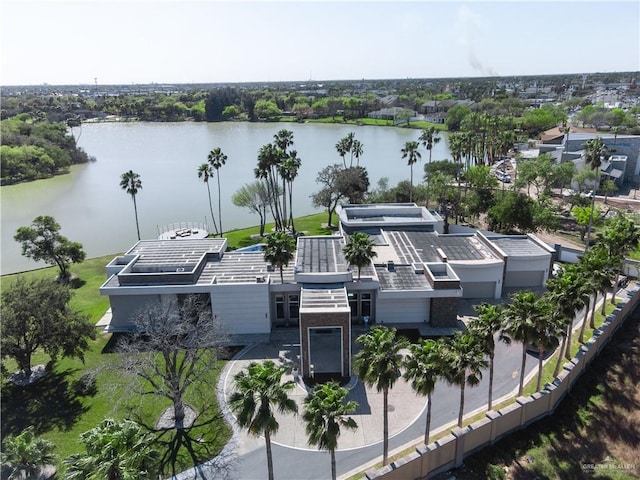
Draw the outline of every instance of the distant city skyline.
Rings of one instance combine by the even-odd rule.
[[[416,78],[511,76],[640,71],[640,2],[633,0],[611,1],[465,1],[338,1],[308,2],[304,1],[120,0],[1,0],[0,5],[0,85],[52,85],[182,83],[217,83]]]

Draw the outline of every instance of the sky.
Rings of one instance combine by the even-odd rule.
[[[450,1],[314,1],[119,0],[0,0],[0,85],[113,84],[253,82],[361,79],[470,77],[600,72],[640,71],[640,0],[608,1]]]

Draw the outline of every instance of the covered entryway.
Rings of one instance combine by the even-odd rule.
[[[301,293],[300,317],[301,359],[301,371],[303,376],[309,377],[316,373],[337,373],[344,377],[351,375],[351,354],[350,309],[347,297],[346,288],[342,285],[336,285],[326,286],[314,285],[303,287]]]
[[[333,327],[331,328],[308,328],[309,344],[310,370],[314,373],[342,373],[343,369],[342,352],[342,327]]]

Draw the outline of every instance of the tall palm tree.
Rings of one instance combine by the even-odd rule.
[[[540,309],[538,303],[538,298],[532,291],[527,290],[511,295],[512,303],[505,308],[505,331],[510,338],[522,343],[522,356],[518,394],[519,396],[523,394],[524,379],[526,366],[527,346],[531,341],[532,337],[532,332],[533,318],[540,315]]]
[[[368,234],[361,232],[357,232],[349,237],[349,242],[344,246],[343,251],[344,256],[350,265],[356,266],[358,269],[358,281],[361,277],[361,269],[370,264],[371,260],[377,256],[377,253],[373,250],[374,244]]]
[[[274,135],[274,144],[278,153],[277,169],[280,174],[282,182],[282,219],[285,224],[287,220],[287,181],[286,176],[283,172],[283,165],[286,160],[290,158],[289,147],[293,146],[294,142],[293,137],[294,136],[293,132],[282,128],[278,133]]]
[[[207,187],[210,211],[212,218],[213,225],[215,230],[215,234],[218,234],[218,229],[217,224],[213,210],[210,189],[209,180],[213,175],[214,173],[211,166],[207,163],[202,163],[198,168],[198,178],[202,178]]]
[[[427,410],[424,439],[425,444],[429,443],[431,419],[432,396],[437,380],[443,375],[445,367],[442,357],[443,349],[443,342],[430,339],[423,339],[418,343],[409,345],[410,352],[404,359],[403,365],[405,369],[404,377],[411,382],[412,389],[417,393],[427,397]]]
[[[138,240],[141,240],[140,234],[138,218],[136,198],[137,193],[142,189],[142,185],[140,175],[130,170],[121,175],[120,187],[125,190],[127,194],[131,195],[134,205],[134,209],[136,224]]]
[[[482,369],[487,368],[487,363],[484,357],[482,346],[476,337],[468,333],[458,333],[445,342],[444,353],[444,359],[446,363],[445,373],[444,377],[450,385],[456,385],[460,387],[460,396],[458,422],[458,427],[462,427],[464,411],[465,397],[465,389],[466,385],[473,387],[478,385],[482,377]]]
[[[275,408],[281,413],[297,413],[297,405],[287,394],[296,386],[293,381],[282,382],[282,377],[286,368],[277,366],[272,360],[266,360],[261,363],[253,362],[244,370],[235,375],[235,390],[229,401],[231,409],[237,417],[238,424],[242,427],[248,429],[249,433],[256,436],[265,435],[268,475],[269,480],[274,479],[271,442],[271,435],[278,431],[279,425],[274,414]]]
[[[87,452],[72,455],[62,461],[66,467],[65,478],[71,480],[120,480],[153,479],[158,477],[159,454],[152,445],[154,440],[153,434],[145,431],[142,426],[130,420],[116,421],[112,419],[104,419],[100,425],[82,434],[81,439]]]
[[[337,151],[343,162],[343,166],[346,170],[346,162],[345,158],[347,153],[349,152],[349,148],[348,141],[346,138],[342,138],[337,142],[335,146]]]
[[[221,200],[220,177],[220,168],[225,165],[228,158],[222,151],[218,146],[209,153],[207,158],[209,163],[216,171],[217,184],[218,188],[218,207],[219,213],[218,217],[220,228],[220,237],[222,237],[223,233],[222,219],[221,214]]]
[[[279,172],[287,187],[289,200],[289,227],[295,235],[295,229],[293,216],[292,195],[292,190],[293,182],[297,176],[302,161],[297,156],[297,150],[292,150],[280,165],[279,168]]]
[[[438,134],[438,130],[434,127],[428,127],[422,131],[418,141],[422,142],[422,143],[429,153],[428,165],[432,164],[431,163],[433,146],[440,142],[440,137]],[[429,195],[429,189],[430,181],[428,177],[427,180],[426,205],[428,209]]]
[[[556,321],[556,317],[552,313],[555,309],[556,305],[548,301],[549,297],[542,296],[538,303],[539,314],[532,316],[531,320],[530,339],[531,344],[537,348],[538,354],[538,374],[536,391],[540,391],[541,387],[543,368],[543,362],[546,352],[554,348],[557,344],[558,339],[563,333],[564,328]]]
[[[571,359],[571,341],[574,321],[577,313],[584,305],[585,298],[588,298],[588,293],[583,287],[583,282],[582,273],[578,266],[574,264],[567,264],[560,272],[556,278],[550,278],[547,282],[547,292],[544,294],[550,297],[550,302],[556,306],[556,310],[554,313],[556,320],[564,326],[566,332],[562,337],[562,341],[554,373],[554,377],[558,375],[562,363],[563,353],[566,359]]]
[[[15,436],[7,434],[3,440],[3,450],[0,457],[3,473],[8,474],[8,478],[13,479],[33,479],[40,478],[40,474],[43,466],[55,464],[57,456],[53,453],[56,446],[51,442],[42,438],[34,436],[34,427],[30,426],[25,429],[19,434]]]
[[[316,385],[304,402],[305,409],[302,417],[306,423],[306,432],[309,438],[309,444],[318,446],[319,448],[330,452],[332,480],[336,480],[336,463],[335,454],[341,427],[353,430],[358,428],[356,421],[348,415],[356,411],[359,404],[355,401],[344,402],[349,392],[346,388],[341,387],[337,382],[332,381],[327,383]]]
[[[483,349],[489,357],[489,382],[488,405],[488,410],[492,410],[492,393],[494,380],[495,342],[495,337],[498,336],[498,340],[510,345],[511,340],[503,331],[504,324],[503,307],[500,305],[495,305],[483,303],[474,307],[478,316],[469,322],[468,329],[478,340],[481,344]]]
[[[413,188],[413,165],[421,158],[421,154],[418,150],[420,144],[416,141],[409,141],[405,143],[405,146],[401,149],[402,159],[407,159],[407,163],[410,167],[410,196],[409,201],[412,202]]]
[[[587,230],[585,250],[588,250],[590,246],[590,237],[593,221],[595,202],[595,195],[599,187],[600,179],[600,168],[602,161],[607,159],[609,156],[609,150],[600,137],[588,140],[585,144],[585,160],[590,169],[596,173],[596,186],[594,189],[591,199],[591,210],[589,222]]]
[[[383,393],[383,465],[388,464],[388,397],[389,391],[400,376],[400,368],[402,364],[402,356],[400,351],[407,346],[405,340],[396,338],[396,329],[389,329],[382,326],[372,328],[368,333],[358,336],[356,342],[362,346],[360,351],[354,357],[354,366],[360,379],[369,386],[375,386],[377,391]]]
[[[352,145],[352,149],[353,155],[356,158],[357,166],[359,166],[359,160],[363,153],[363,147],[362,143],[358,140],[354,140]]]
[[[277,146],[270,144],[266,144],[261,147],[258,154],[257,165],[254,169],[254,173],[256,178],[265,180],[268,187],[269,195],[269,205],[274,218],[275,226],[276,230],[281,230],[285,228],[285,220],[281,214],[279,198],[281,194],[277,179],[278,173],[277,171],[280,160],[280,151]]]
[[[267,236],[265,244],[263,248],[264,259],[274,267],[279,268],[281,280],[281,283],[284,284],[283,273],[283,268],[288,265],[290,261],[294,258],[294,254],[296,247],[296,240],[284,231],[278,231]]]

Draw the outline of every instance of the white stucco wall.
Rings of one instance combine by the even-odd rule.
[[[269,291],[268,284],[226,284],[214,285],[212,293],[212,309],[221,321],[223,330],[228,334],[247,334],[270,333],[271,328],[269,302]]]
[[[451,266],[459,278],[463,289],[463,298],[474,298],[469,296],[469,292],[464,292],[465,283],[470,284],[476,284],[480,282],[491,284],[494,292],[494,298],[500,298],[502,293],[502,280],[504,268],[504,263],[501,259],[491,262],[449,262]]]

